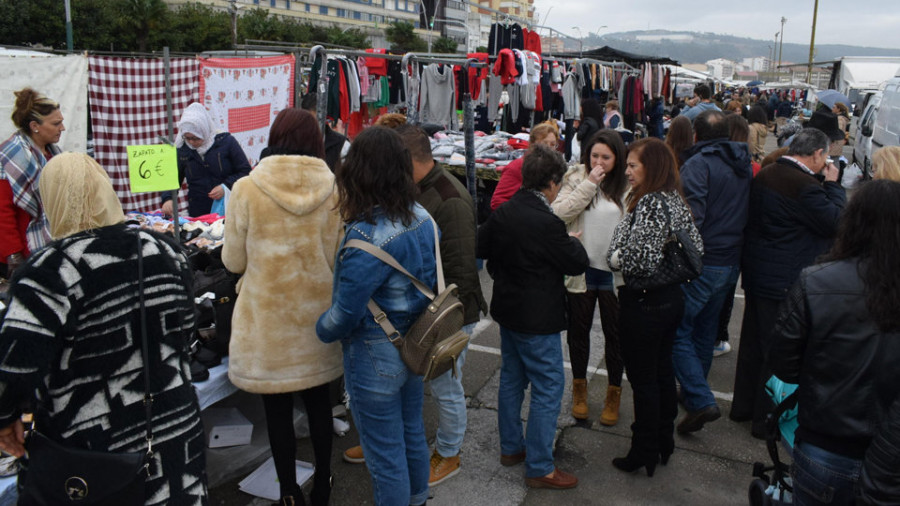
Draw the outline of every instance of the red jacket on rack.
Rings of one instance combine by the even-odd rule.
[[[513,84],[519,73],[516,67],[516,57],[511,49],[501,49],[497,57],[497,59],[492,70],[494,75],[500,76],[502,85]]]

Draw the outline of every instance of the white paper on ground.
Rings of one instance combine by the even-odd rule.
[[[271,456],[268,460],[239,483],[239,489],[246,493],[269,500],[276,501],[280,500],[280,489],[274,464],[274,460]],[[297,483],[301,486],[314,475],[314,467],[312,464],[297,460],[296,463]]]

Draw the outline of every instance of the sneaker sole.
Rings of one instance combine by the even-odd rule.
[[[578,483],[576,482],[570,485],[563,485],[563,486],[551,484],[544,481],[537,480],[529,478],[526,478],[525,481],[527,487],[532,488],[540,488],[558,490],[562,490],[576,488]]]
[[[457,475],[460,471],[460,467],[458,467],[441,478],[437,480],[433,481],[429,481],[429,486],[434,486],[438,485],[451,478]]]
[[[355,458],[349,457],[345,454],[342,454],[342,458],[345,462],[353,464],[364,464],[365,462],[365,458]]]

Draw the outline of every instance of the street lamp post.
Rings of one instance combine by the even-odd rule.
[[[818,5],[818,0],[815,0],[814,7],[814,13],[813,17],[812,26],[809,57],[808,63],[807,84],[811,84],[812,69],[814,54],[814,46],[816,25]]]
[[[773,49],[773,62],[774,64],[775,52],[777,50],[778,44],[778,38],[781,32],[777,32],[774,36],[774,45],[775,49]],[[776,73],[780,73],[780,70],[776,64],[775,69],[774,69]],[[780,81],[780,78],[775,79]]]
[[[579,27],[577,26],[573,26],[572,29],[576,30],[578,33],[579,39],[579,56],[583,56],[583,36],[581,31]]]
[[[70,0],[65,0],[65,7],[66,29],[67,51],[72,53],[73,49],[73,29],[71,17]]]
[[[781,17],[780,45],[779,43],[778,61],[779,68],[781,67],[782,61],[783,39],[783,34],[784,30],[783,29],[784,25],[787,20],[785,17]]]

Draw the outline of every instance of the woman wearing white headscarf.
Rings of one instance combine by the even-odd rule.
[[[188,340],[194,321],[189,265],[175,242],[159,233],[127,229],[122,208],[105,171],[86,154],[64,153],[54,156],[43,169],[39,183],[43,203],[54,241],[33,255],[17,271],[0,331],[0,449],[19,457],[25,453],[21,407],[33,405],[35,426],[45,437],[69,448],[103,452],[146,452],[140,301],[136,274],[141,261],[146,314],[154,453],[144,491],[147,504],[202,505],[207,503],[204,443],[199,407],[190,379]],[[138,259],[138,240],[141,244],[142,260]]]
[[[201,216],[210,213],[214,201],[223,198],[226,186],[229,190],[237,180],[249,174],[251,168],[248,160],[236,139],[227,132],[218,132],[212,119],[202,104],[194,103],[187,107],[177,125],[178,131],[176,141],[179,175],[179,181],[187,180],[188,190],[188,212],[190,216]],[[162,209],[165,214],[172,215],[174,211],[170,195],[167,191],[163,197]]]

